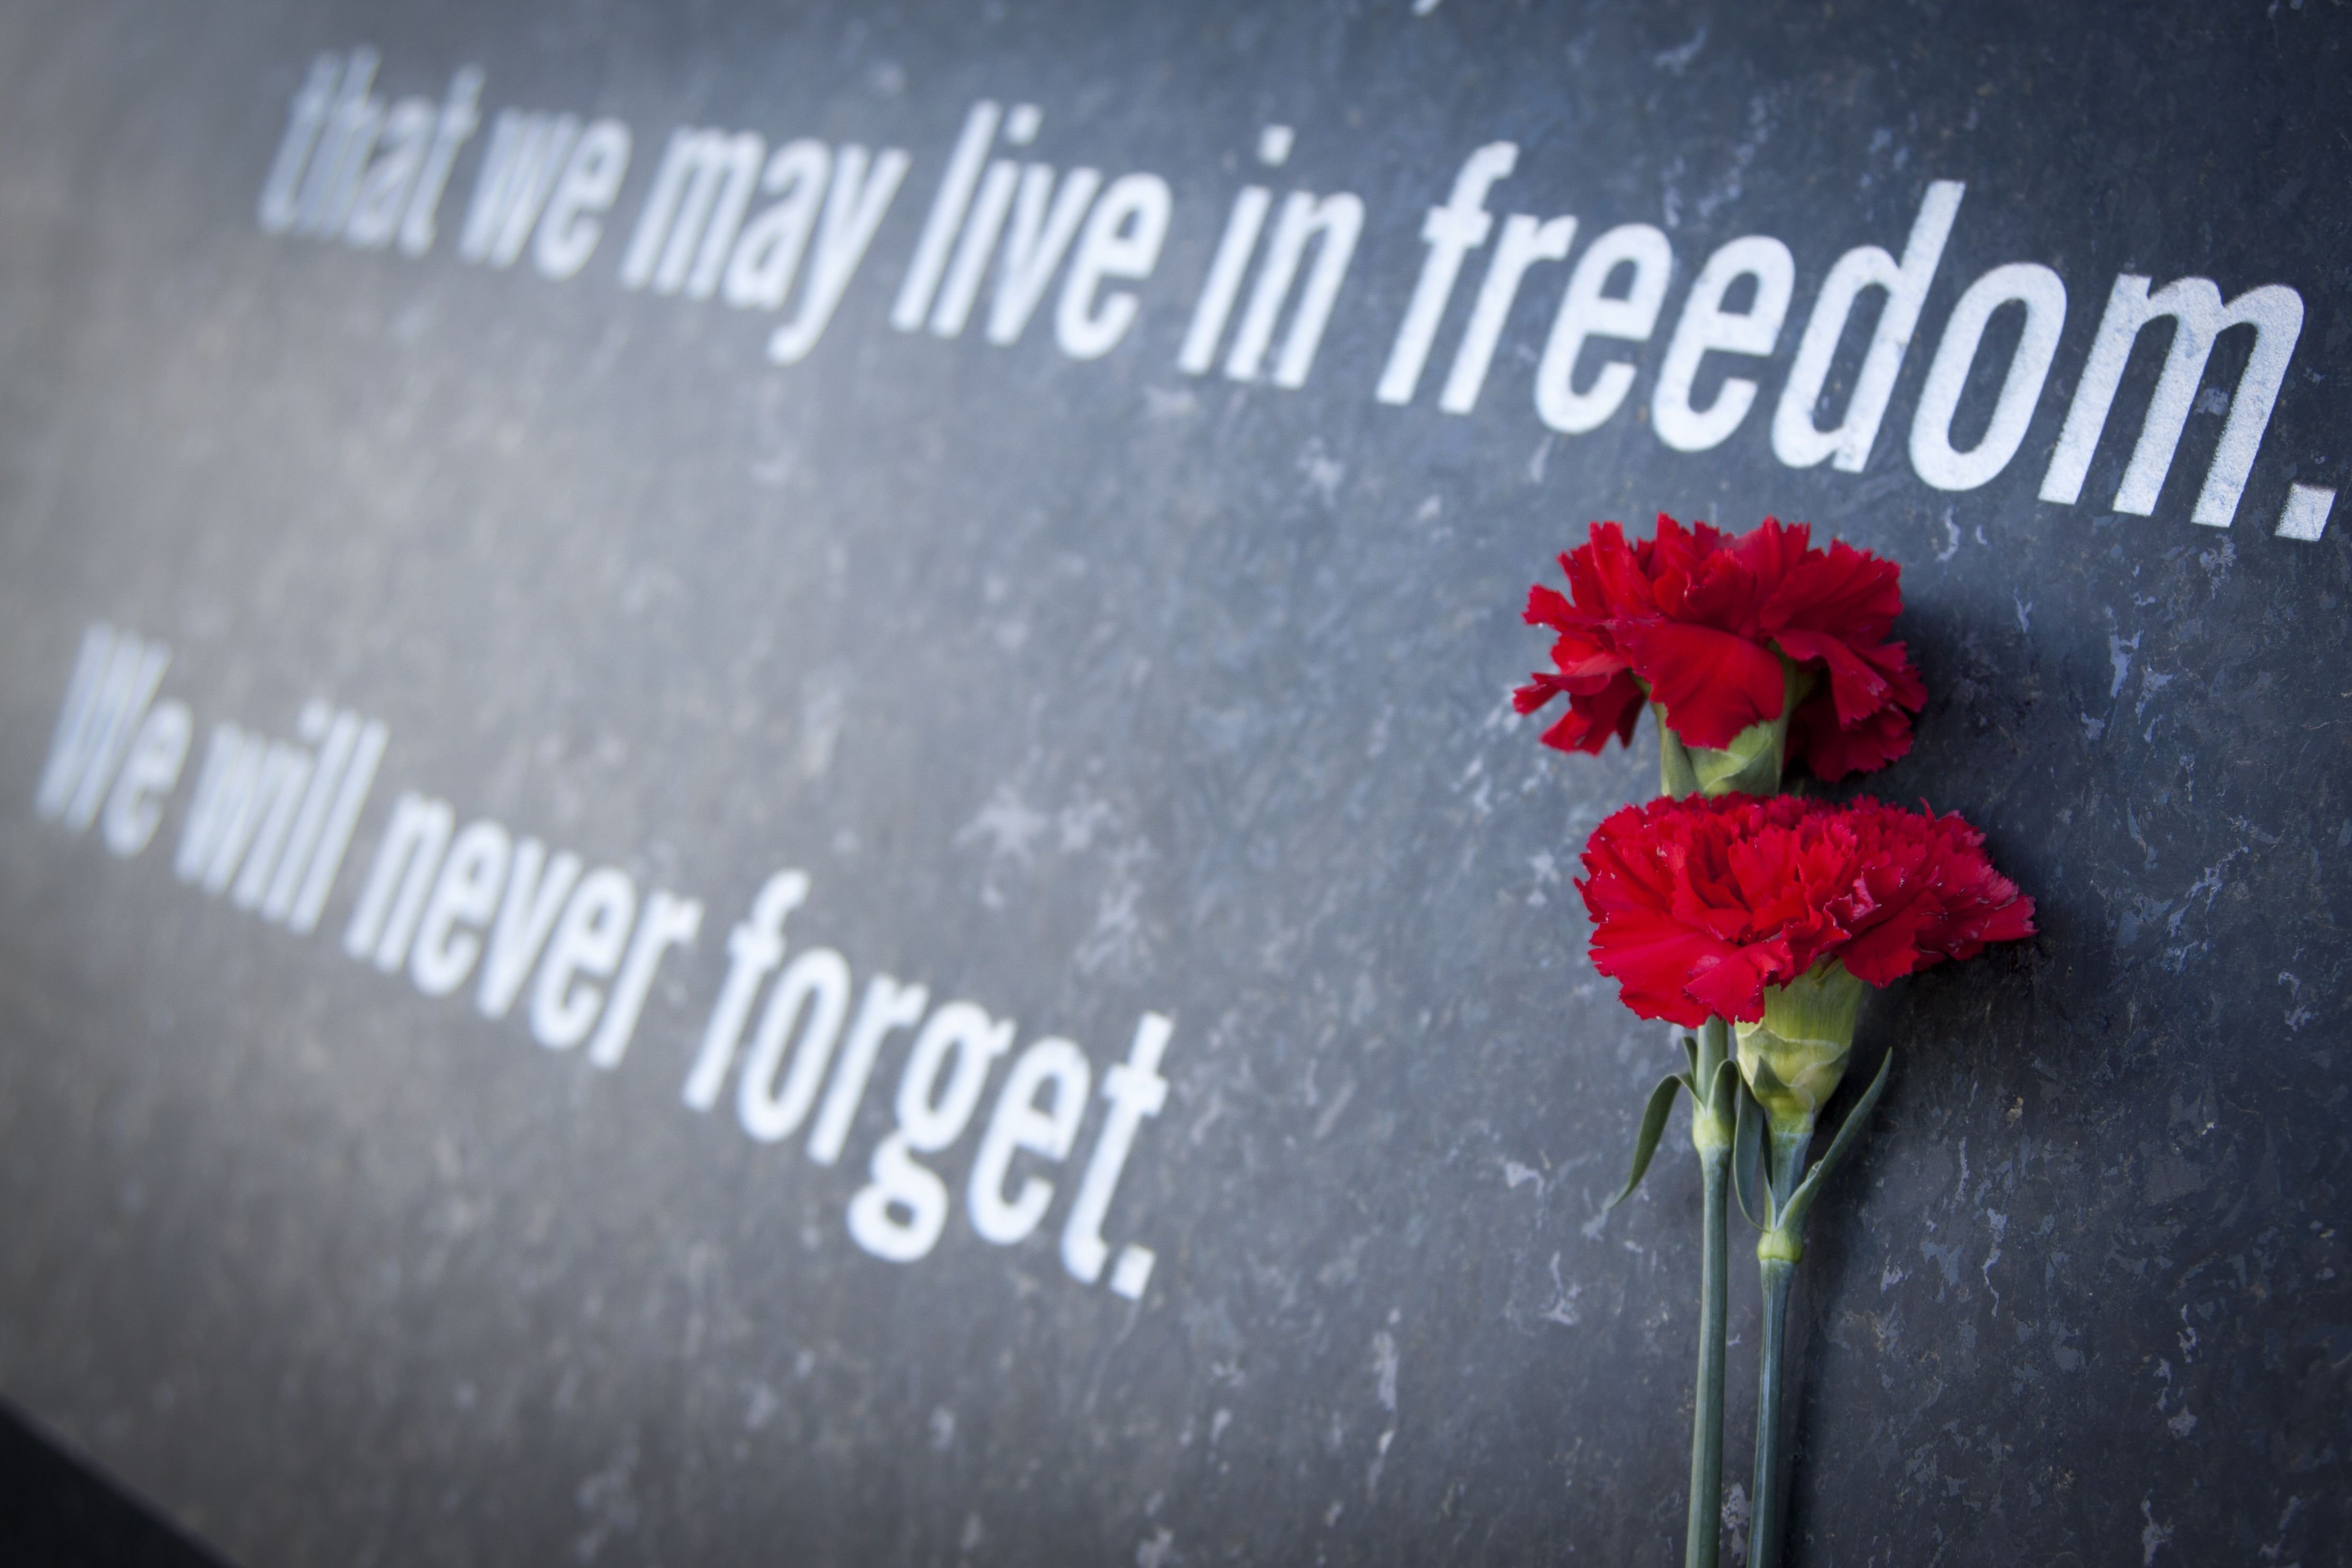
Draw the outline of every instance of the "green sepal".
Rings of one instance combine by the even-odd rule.
[[[1709,1145],[1728,1151],[1736,1134],[1734,1097],[1739,1079],[1736,1062],[1727,1058],[1718,1063],[1706,1097],[1700,1101],[1695,1093],[1696,1108],[1693,1133],[1694,1145],[1704,1152]],[[1702,1138],[1702,1121],[1713,1136]]]
[[[1732,1162],[1732,1183],[1742,1213],[1751,1227],[1760,1231],[1769,1229],[1771,1218],[1769,1183],[1766,1189],[1766,1205],[1763,1220],[1759,1220],[1753,1197],[1756,1167],[1759,1157],[1764,1114],[1743,1079],[1738,1087],[1738,1102]]]
[[[1639,1128],[1630,1174],[1622,1188],[1604,1205],[1604,1210],[1612,1209],[1631,1196],[1643,1179],[1657,1148],[1677,1092],[1690,1087],[1690,1082],[1683,1074],[1668,1074],[1658,1082],[1648,1099]]]
[[[1676,732],[1668,725],[1663,706],[1653,703],[1652,711],[1659,735],[1661,793],[1672,799],[1679,800],[1700,792],[1700,781],[1695,769],[1691,753],[1686,749]]]
[[[1801,1231],[1822,1182],[1852,1145],[1872,1113],[1888,1081],[1894,1054],[1890,1048],[1868,1088],[1845,1116],[1828,1150],[1801,1182],[1787,1204],[1780,1228]]]
[[[1753,1076],[1748,1082],[1753,1098],[1759,1102],[1759,1111],[1764,1102],[1774,1096],[1781,1096],[1789,1093],[1788,1086],[1781,1081],[1769,1061],[1759,1055],[1753,1064]]]
[[[1687,747],[1675,740],[1692,773],[1689,789],[1676,789],[1673,778],[1662,771],[1667,792],[1678,798],[1693,791],[1710,797],[1737,792],[1767,797],[1780,792],[1790,722],[1796,707],[1811,691],[1818,679],[1817,672],[1800,666],[1782,653],[1779,658],[1783,674],[1783,702],[1779,716],[1747,727],[1736,735],[1728,747],[1721,749]],[[1668,734],[1663,710],[1654,704],[1663,735]]]
[[[1767,796],[1779,792],[1788,723],[1786,711],[1780,718],[1749,727],[1736,736],[1728,747],[1722,749],[1687,747],[1699,792],[1709,797],[1733,792]]]

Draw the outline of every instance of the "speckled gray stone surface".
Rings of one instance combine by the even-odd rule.
[[[1864,1052],[1903,1051],[1879,1122],[1824,1202],[1797,1296],[1793,1551],[1810,1564],[2352,1562],[2346,922],[2352,917],[2352,518],[2309,544],[2272,535],[2290,483],[2342,483],[2352,382],[2345,33],[2333,6],[1560,6],[804,7],[566,5],[0,5],[0,1391],[242,1563],[1668,1562],[1678,1554],[1696,1287],[1696,1188],[1678,1132],[1639,1200],[1598,1218],[1668,1044],[1591,972],[1570,874],[1590,825],[1653,786],[1649,754],[1549,755],[1503,699],[1542,647],[1517,617],[1526,587],[1593,517],[1801,517],[1904,563],[1906,637],[1932,693],[1914,754],[1871,787],[1969,813],[2042,912],[2037,940],[1906,982],[1865,1009]],[[1167,1109],[1141,1129],[1106,1234],[1158,1252],[1139,1303],[1069,1279],[1045,1230],[998,1249],[956,1218],[919,1262],[869,1258],[843,1223],[889,1110],[876,1092],[835,1168],[678,1103],[733,920],[782,865],[814,879],[792,936],[1082,1044],[1100,1079],[1148,1008],[1173,1017]],[[184,783],[154,848],[123,860],[31,809],[76,645],[96,619],[170,645],[165,692],[214,722],[285,734],[313,695],[383,718],[392,743],[321,930],[298,938],[173,878]],[[338,939],[393,795],[425,789],[705,902],[699,942],[666,968],[615,1072],[344,957]],[[461,63],[484,67],[484,104],[618,115],[640,147],[612,236],[573,280],[462,266],[453,249],[477,137],[423,259],[263,234],[253,204],[312,55],[378,47],[385,91],[437,94]],[[1175,214],[1136,329],[1104,360],[890,329],[887,311],[966,107],[983,97],[1044,109],[1035,157],[1166,178]],[[1548,432],[1526,394],[1560,274],[1524,296],[1475,415],[1434,407],[1486,254],[1472,258],[1413,406],[1371,396],[1423,257],[1419,225],[1474,146],[1520,144],[1492,209],[1663,227],[1676,272],[1626,410],[1590,435]],[[752,315],[621,288],[618,249],[663,136],[682,123],[908,148],[914,167],[816,351],[779,369]],[[2108,510],[2128,446],[2110,436],[2079,507],[2035,495],[2113,277],[2292,285],[2309,313],[2235,528],[2189,520],[2246,347],[2225,338],[2155,515]],[[1177,345],[1262,125],[1297,131],[1273,186],[1360,194],[1364,236],[1306,386],[1182,375]],[[1967,181],[1968,195],[1866,470],[1783,467],[1766,428],[1810,301],[1839,253],[1903,242],[1929,179]],[[2060,272],[2073,308],[2021,455],[1980,490],[1931,491],[1904,453],[1929,351],[1966,280],[2021,258]],[[1798,291],[1757,411],[1713,453],[1668,452],[1646,411],[1667,333],[1699,260],[1750,232],[1790,244]],[[1730,1481],[1745,1484],[1755,1286],[1734,1266]],[[2135,428],[2158,362],[2145,344],[2126,384]]]

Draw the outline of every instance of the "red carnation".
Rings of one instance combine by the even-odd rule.
[[[1623,1002],[1640,1015],[1695,1028],[1711,1016],[1751,1024],[1763,1017],[1766,993],[1832,961],[1874,988],[1948,958],[1969,958],[1989,943],[2032,936],[2033,903],[1991,866],[1982,851],[1982,836],[1956,813],[1935,818],[1865,800],[1843,806],[1790,797],[1734,797],[1663,799],[1614,812],[1596,829],[1581,858],[1589,877],[1577,884],[1591,918],[1594,966],[1619,983]]]
[[[1531,590],[1524,619],[1557,631],[1553,673],[1537,673],[1514,695],[1519,713],[1529,714],[1565,694],[1570,708],[1542,737],[1559,749],[1599,752],[1612,732],[1629,744],[1643,700],[1655,700],[1685,747],[1727,749],[1744,728],[1782,718],[1793,671],[1799,700],[1789,719],[1786,758],[1827,781],[1885,766],[1910,748],[1910,716],[1924,705],[1925,692],[1900,643],[1887,640],[1902,604],[1898,565],[1834,540],[1826,551],[1810,547],[1810,528],[1770,520],[1736,538],[1702,522],[1687,529],[1661,513],[1654,538],[1629,545],[1616,522],[1594,523],[1586,543],[1560,557],[1572,597],[1539,585]]]

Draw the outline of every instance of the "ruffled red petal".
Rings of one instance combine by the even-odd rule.
[[[1781,656],[1817,672],[1829,721],[1809,720],[1789,753],[1827,780],[1883,765],[1906,750],[1909,716],[1924,705],[1925,693],[1900,644],[1886,638],[1901,605],[1898,566],[1838,541],[1815,549],[1809,527],[1770,520],[1738,537],[1659,514],[1652,538],[1630,542],[1615,522],[1594,522],[1584,543],[1559,557],[1570,592],[1538,586],[1530,592],[1525,619],[1560,633],[1552,653],[1558,672],[1584,683],[1572,689],[1594,693],[1625,669],[1649,686],[1671,727],[1688,745],[1727,747],[1740,729],[1780,715],[1784,701]],[[1593,729],[1630,736],[1632,727],[1594,717],[1570,727],[1580,738]]]
[[[1823,691],[1800,704],[1791,718],[1787,759],[1791,766],[1801,762],[1819,779],[1833,783],[1853,773],[1874,770],[1900,758],[1909,751],[1913,739],[1909,716],[1894,707],[1881,709],[1849,729],[1839,725],[1832,695]]]
[[[1542,625],[1562,631],[1586,626],[1592,618],[1575,610],[1570,600],[1552,589],[1538,584],[1531,587],[1523,617],[1526,623]]]
[[[1670,724],[1687,745],[1718,748],[1727,747],[1742,729],[1780,716],[1786,697],[1782,669],[1777,655],[1750,640],[1700,625],[1662,620],[1621,626],[1617,634],[1635,673],[1649,683]]]
[[[1984,857],[1981,836],[1956,814],[1938,818],[1864,800],[1844,806],[1783,797],[1768,800],[1731,796],[1658,800],[1620,810],[1600,824],[1585,849],[1578,888],[1592,922],[1591,953],[1596,968],[1617,982],[1625,1003],[1642,1015],[1692,1025],[1710,1016],[1746,1021],[1761,1017],[1764,988],[1786,983],[1822,962],[1834,961],[1874,987],[1941,961],[1971,956],[1988,944],[2032,935],[2033,904]]]
[[[1898,565],[1834,540],[1827,551],[1808,550],[1791,561],[1759,615],[1769,630],[1798,629],[1822,632],[1856,643],[1873,643],[1882,641],[1902,608]]]
[[[1893,687],[1885,676],[1843,641],[1826,633],[1792,630],[1781,632],[1777,640],[1781,652],[1801,664],[1816,660],[1826,665],[1827,684],[1840,725],[1859,724],[1892,705]]]
[[[1702,959],[1694,968],[1684,988],[1685,996],[1711,1015],[1734,1021],[1755,1022],[1763,1016],[1765,987],[1791,978],[1794,975],[1787,942],[1766,942]]]
[[[1578,677],[1538,673],[1513,693],[1514,709],[1523,716],[1538,711],[1558,696],[1567,695],[1570,710],[1543,732],[1543,743],[1558,749],[1598,754],[1612,734],[1629,745],[1644,700],[1637,684],[1621,670],[1613,676],[1592,681]]]
[[[1777,518],[1767,517],[1759,528],[1731,543],[1730,548],[1755,576],[1767,593],[1759,612],[1768,613],[1772,603],[1778,601],[1790,578],[1803,570],[1807,562],[1821,559],[1822,552],[1811,549],[1809,524],[1782,525]]]

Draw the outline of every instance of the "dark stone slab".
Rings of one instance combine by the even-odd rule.
[[[1797,1294],[1794,1549],[1806,1563],[2346,1563],[2352,1283],[2347,1281],[2347,527],[2292,500],[2343,483],[2347,405],[2345,39],[2332,6],[1291,6],[1287,7],[7,6],[0,25],[0,1392],[243,1563],[1668,1562],[1678,1548],[1696,1284],[1696,1191],[1675,1144],[1638,1200],[1602,1220],[1644,1092],[1675,1053],[1588,966],[1573,854],[1601,814],[1653,788],[1648,754],[1550,755],[1504,697],[1542,649],[1517,615],[1528,584],[1596,517],[1801,518],[1905,564],[1905,635],[1933,694],[1913,754],[1867,788],[1968,813],[2042,911],[2035,942],[1906,981],[1864,1011],[1864,1053],[1902,1052],[1880,1120],[1827,1199]],[[909,1050],[890,1036],[834,1166],[745,1131],[731,1077],[708,1112],[680,1103],[744,912],[782,868],[811,879],[786,940],[1018,1024],[968,1127],[931,1155],[951,1201],[924,1256],[887,1261],[850,1230]],[[698,936],[661,959],[617,1066],[536,1044],[531,985],[502,1019],[345,956],[373,856],[404,791],[702,904]],[[1167,240],[1129,329],[1098,359],[1066,350],[1058,272],[1016,340],[890,325],[965,116],[981,100],[1043,110],[1024,160],[1166,182]],[[814,349],[772,363],[774,313],[623,284],[625,253],[674,126],[907,152],[906,177]],[[2200,487],[2260,377],[2251,327],[2221,335],[2151,514],[2117,500],[2165,350],[2143,337],[2075,502],[2039,499],[2117,277],[2293,288],[2301,327],[2230,527],[2194,522]],[[256,206],[312,58],[366,47],[387,105],[481,68],[480,110],[424,256],[268,230]],[[298,716],[315,698],[389,737],[315,932],[174,874],[216,724],[310,750]],[[1881,426],[1859,472],[1776,458],[1771,417],[1825,277],[1855,246],[1902,250],[1935,181],[1967,185]],[[1360,198],[1362,235],[1301,385],[1226,375],[1246,292],[1205,375],[1178,363],[1232,204],[1248,183]],[[170,649],[156,700],[186,705],[194,741],[152,844],[129,856],[37,803],[60,703],[93,622]],[[1909,454],[1930,363],[1966,288],[2012,261],[2051,268],[2069,309],[2016,456],[1979,488],[1937,490]],[[462,259],[464,214],[502,108],[617,120],[635,149],[600,244],[574,276]],[[1422,225],[1476,147],[1517,145],[1490,211],[1579,221],[1570,253],[1529,273],[1471,413],[1439,405],[1503,227],[1466,261],[1409,405],[1374,396],[1426,256]],[[1554,308],[1584,246],[1623,224],[1655,225],[1674,260],[1655,330],[1585,354],[1634,367],[1626,402],[1589,433],[1554,430],[1533,402]],[[1703,361],[1694,402],[1745,375],[1758,405],[1712,450],[1670,449],[1654,413],[1669,339],[1708,255],[1757,234],[1787,246],[1795,287],[1770,355]],[[1084,1054],[1091,1092],[1068,1162],[1017,1156],[1055,1192],[1034,1233],[998,1246],[968,1218],[968,1182],[1011,1062],[1051,1035]],[[1059,1244],[1113,1106],[1100,1096],[1148,1013],[1168,1017],[1164,1109],[1139,1122],[1084,1283]],[[1996,314],[1953,421],[1954,446],[1990,422],[2024,310]],[[1744,1480],[1754,1290],[1735,1270],[1731,1478]],[[1833,409],[1862,376],[1864,311],[1826,373]]]

